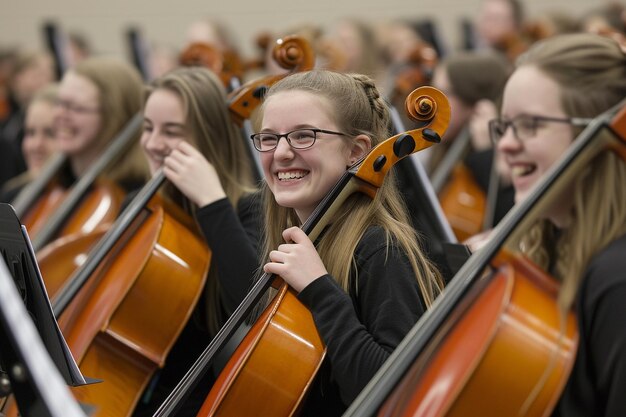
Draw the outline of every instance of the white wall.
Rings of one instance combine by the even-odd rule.
[[[281,30],[306,21],[326,28],[337,18],[348,16],[362,17],[367,20],[434,17],[439,26],[442,35],[453,48],[458,42],[458,22],[462,17],[474,17],[481,0],[424,0],[411,2],[403,0],[236,0],[8,0],[0,0],[0,46],[17,45],[29,48],[42,47],[41,23],[47,19],[53,19],[64,29],[81,31],[88,36],[96,52],[126,56],[124,33],[129,24],[140,28],[147,39],[166,43],[177,47],[182,44],[187,25],[198,18],[210,16],[220,19],[233,28],[244,54],[252,54],[254,36],[262,30]],[[526,0],[526,6],[529,17],[556,10],[564,10],[578,17],[593,7],[603,4],[606,0]]]

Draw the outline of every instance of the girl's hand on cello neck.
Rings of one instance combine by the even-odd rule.
[[[176,187],[199,207],[205,206],[226,196],[214,166],[206,160],[202,154],[194,147],[185,141],[181,141],[171,151],[167,157],[165,157],[163,164],[165,175]]]
[[[294,226],[283,231],[282,235],[285,241],[290,243],[280,244],[276,250],[272,250],[269,254],[270,262],[266,263],[263,270],[268,273],[272,273],[280,276],[293,288],[298,292],[302,291],[305,287],[318,278],[328,273],[319,255],[309,237],[298,227]]]

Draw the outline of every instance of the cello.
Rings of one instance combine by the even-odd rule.
[[[196,230],[192,219],[174,204],[155,195],[165,178],[159,170],[150,182],[146,184],[90,253],[87,259],[55,293],[52,306],[71,351],[83,372],[107,382],[73,389],[73,393],[79,401],[98,406],[97,416],[129,416],[152,375],[164,363],[166,356],[190,315],[200,295],[206,279],[210,261],[210,252]]]
[[[465,128],[451,145],[438,167],[433,173],[433,185],[438,195],[443,210],[458,240],[463,241],[477,234],[483,230],[487,208],[487,196],[476,181],[473,174],[466,164],[461,161],[471,146],[469,129]]]
[[[278,295],[248,333],[218,378],[199,415],[293,415],[317,370],[325,351],[309,312],[296,298],[294,291],[273,274],[264,274],[257,282],[193,367],[154,416],[170,416],[198,379],[206,371],[207,365],[239,326],[272,283],[280,287]],[[349,169],[320,203],[302,227],[313,241],[328,223],[334,212],[353,193],[362,193],[373,198],[387,173],[394,163],[414,152],[424,149],[439,141],[449,118],[449,108],[444,96],[437,90],[427,87],[416,90],[407,100],[407,108],[422,125],[414,130],[394,136],[376,147],[362,160]],[[241,394],[245,395],[246,401],[236,398]]]
[[[343,416],[392,416],[519,415],[538,416],[549,415],[555,405],[566,382],[575,357],[578,335],[574,314],[570,311],[563,311],[555,300],[558,288],[553,279],[526,258],[516,253],[517,242],[530,223],[553,203],[560,190],[567,186],[581,169],[602,152],[615,152],[626,161],[626,108],[623,103],[596,118],[581,134],[526,198],[515,206],[497,226],[490,242],[469,259],[431,308],[418,322]],[[488,404],[480,400],[486,391],[490,394]],[[513,367],[520,372],[509,376],[509,367]]]
[[[414,227],[421,234],[425,236],[424,242],[430,258],[444,274],[446,280],[451,278],[452,272],[447,258],[446,245],[456,243],[457,239],[445,215],[437,196],[436,190],[429,179],[419,154],[414,154],[400,161],[395,168],[399,184],[403,190],[406,203],[410,210],[411,219]],[[431,77],[437,58],[435,50],[425,42],[420,42],[412,52],[405,67],[400,68],[395,80],[392,92],[387,101],[393,100],[397,101],[399,97],[407,97],[413,88],[427,84]],[[400,133],[406,130],[403,118],[394,105],[390,103],[389,108],[394,133]]]

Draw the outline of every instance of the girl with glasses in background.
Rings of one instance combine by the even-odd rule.
[[[626,163],[613,152],[605,151],[580,172],[574,182],[526,233],[521,242],[522,251],[561,282],[559,301],[562,306],[575,308],[577,315],[580,337],[575,363],[554,415],[561,416],[626,416],[626,406],[622,394],[626,389],[626,245]],[[618,44],[611,39],[589,34],[560,35],[538,43],[522,56],[504,91],[501,118],[490,123],[492,138],[510,169],[517,203],[525,198],[542,177],[569,147],[576,136],[590,120],[620,103],[626,96],[626,56]]]

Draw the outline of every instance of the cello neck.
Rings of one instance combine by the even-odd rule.
[[[436,193],[441,191],[448,180],[454,168],[467,152],[470,147],[471,139],[469,128],[465,127],[461,131],[459,135],[453,142],[443,158],[432,174],[432,181],[433,187]]]
[[[424,213],[428,220],[429,226],[433,228],[434,237],[440,242],[445,242],[456,243],[457,240],[444,214],[438,199],[434,188],[419,158],[415,155],[408,158],[400,162],[398,169],[404,173],[411,183],[411,187],[418,195],[416,203],[419,207],[419,213]],[[405,130],[401,119],[396,108],[392,105],[389,106],[394,132],[398,133]]]

